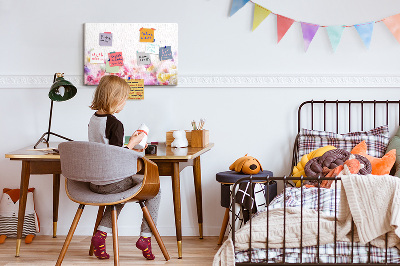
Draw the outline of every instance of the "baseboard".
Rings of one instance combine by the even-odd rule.
[[[140,232],[140,228],[133,228],[129,226],[118,226],[118,232],[120,236],[137,236]],[[203,236],[219,236],[220,230],[221,228],[218,226],[208,226],[203,228]],[[91,235],[93,231],[93,226],[78,225],[74,234],[77,235]],[[175,236],[176,232],[175,227],[157,227],[158,230],[161,236]],[[198,236],[199,234],[198,227],[182,227],[182,236]],[[38,235],[53,235],[53,230],[52,226],[41,226],[41,231]],[[57,230],[57,235],[67,235],[68,231],[69,231],[69,227],[63,227],[59,226]]]

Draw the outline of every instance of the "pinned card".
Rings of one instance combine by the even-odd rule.
[[[140,31],[140,42],[153,42],[155,41],[154,37],[154,33],[155,29],[153,28],[142,28],[138,31]]]
[[[90,54],[90,63],[95,64],[100,64],[104,63],[104,58],[105,60],[104,53],[102,51],[98,50],[92,50]]]
[[[123,61],[122,52],[113,52],[108,54],[109,57],[110,67],[119,66],[123,66]]]
[[[144,79],[128,79],[126,81],[130,87],[129,98],[130,99],[134,99],[139,100],[144,99]]]
[[[151,64],[150,54],[142,52],[137,52],[137,59],[138,65],[146,65]]]
[[[112,46],[112,33],[110,32],[103,32],[105,33],[100,33],[99,36],[99,45],[102,46]]]
[[[146,47],[145,52],[147,53],[154,54],[158,54],[159,52],[159,47],[158,45],[153,43],[150,43],[146,45]]]
[[[109,73],[119,73],[120,69],[120,67],[118,66],[110,67],[109,62],[108,60],[106,63],[106,72]]]
[[[163,60],[173,59],[172,55],[171,46],[164,46],[159,48],[159,59],[160,61]]]

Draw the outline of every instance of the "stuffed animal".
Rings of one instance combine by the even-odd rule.
[[[17,237],[17,229],[18,217],[19,205],[20,189],[14,189],[4,188],[2,197],[0,201],[0,244],[4,242],[7,237]],[[28,188],[26,208],[24,220],[23,231],[22,235],[26,237],[24,242],[28,244],[31,243],[34,237],[39,230],[39,221],[34,208],[34,203],[33,194],[34,188]]]
[[[171,143],[171,147],[175,147],[179,148],[188,147],[188,141],[186,138],[186,134],[185,130],[177,130],[173,132],[174,141]]]
[[[259,171],[262,171],[262,167],[260,163],[256,158],[249,156],[245,155],[245,156],[238,159],[228,168],[232,170],[246,174],[250,174],[253,175],[259,173]]]
[[[370,161],[372,168],[372,174],[375,175],[385,175],[390,173],[390,171],[394,164],[396,160],[396,149],[393,149],[386,153],[382,158],[378,158],[371,156],[367,154],[367,145],[365,141],[365,140],[358,144],[352,149],[351,153],[353,154],[357,154],[361,155],[365,157]]]

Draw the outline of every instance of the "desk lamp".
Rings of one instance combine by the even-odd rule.
[[[40,142],[46,143],[49,147],[49,139],[50,135],[54,135],[65,140],[71,141],[73,140],[50,131],[51,125],[53,105],[53,101],[66,101],[74,97],[77,91],[76,87],[73,84],[63,78],[64,73],[55,73],[54,76],[53,83],[51,87],[48,95],[51,100],[51,104],[49,120],[48,131],[44,133],[34,146],[34,150]]]

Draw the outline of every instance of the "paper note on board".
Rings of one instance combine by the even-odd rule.
[[[153,43],[150,43],[146,45],[145,53],[146,51],[146,53],[157,54],[159,53],[159,47],[158,45]]]
[[[90,63],[95,64],[104,63],[104,53],[102,51],[98,50],[92,50],[90,54]]]
[[[163,60],[173,59],[172,55],[171,46],[164,46],[159,48],[159,59],[160,61]]]
[[[120,69],[120,67],[118,66],[110,67],[109,62],[108,60],[106,63],[106,72],[109,73],[119,73]]]
[[[104,33],[100,33],[99,36],[99,45],[102,46],[112,46],[112,33],[110,32],[106,32]]]
[[[150,54],[142,52],[137,52],[137,61],[138,65],[146,65],[151,64]]]
[[[141,100],[144,99],[144,79],[128,79],[130,80],[126,80],[126,81],[129,85],[131,89],[129,93],[129,99]]]
[[[113,52],[108,54],[109,56],[110,67],[119,66],[123,66],[123,61],[122,52]]]
[[[138,31],[140,31],[140,42],[153,42],[155,41],[154,37],[154,33],[155,29],[151,28],[142,28]]]

